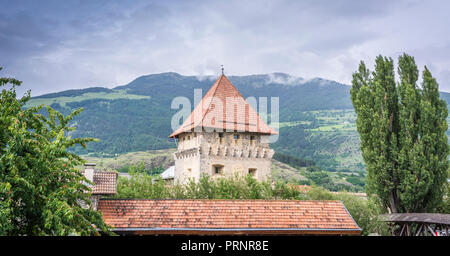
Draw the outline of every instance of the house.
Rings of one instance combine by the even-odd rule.
[[[271,173],[271,159],[274,152],[269,146],[269,136],[279,133],[265,123],[224,74],[222,73],[182,125],[169,136],[177,141],[177,150],[174,154],[175,162],[174,179],[175,183],[183,183],[190,179],[198,181],[202,174],[207,174],[214,178],[238,174],[243,175],[251,174],[258,180],[270,179]]]
[[[92,163],[86,163],[85,168],[82,173],[89,181],[94,183],[94,185],[88,185],[92,190],[91,200],[93,205],[91,206],[96,210],[98,202],[102,196],[110,196],[116,194],[117,184],[117,178],[118,174],[116,172],[108,171],[96,170],[95,167],[96,164]]]
[[[174,177],[175,166],[171,166],[165,170],[160,176],[162,180],[166,181],[168,183],[173,183]]]
[[[360,235],[361,230],[342,203],[338,201],[284,200],[216,200],[194,199],[110,199],[101,197],[114,195],[116,191],[117,173],[94,170],[95,164],[87,164],[83,172],[86,177],[95,183],[92,188],[93,194],[93,208],[101,212],[105,223],[113,227],[112,231],[120,235],[160,235],[164,234],[179,235],[306,235]]]

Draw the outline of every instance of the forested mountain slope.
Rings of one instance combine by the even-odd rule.
[[[134,151],[173,148],[176,144],[167,137],[172,131],[170,125],[172,116],[179,110],[171,109],[171,102],[175,97],[182,96],[189,98],[193,105],[194,89],[202,89],[203,96],[218,77],[206,76],[202,77],[182,75],[170,72],[142,76],[125,85],[119,86],[112,89],[97,87],[78,90],[71,90],[34,97],[30,100],[29,105],[47,104],[66,114],[75,109],[83,107],[84,111],[73,120],[77,129],[71,136],[87,136],[99,138],[101,142],[89,144],[87,150],[79,148],[74,149],[77,153],[105,156]],[[364,169],[359,149],[359,139],[355,125],[355,115],[353,111],[349,92],[350,86],[319,78],[307,80],[282,73],[228,77],[244,97],[268,97],[268,110],[270,114],[270,97],[279,97],[280,125],[280,135],[278,141],[271,146],[278,152],[312,160],[318,165],[328,170],[357,171]],[[450,94],[441,92],[441,96],[449,103]]]

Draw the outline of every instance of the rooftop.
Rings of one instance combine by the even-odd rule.
[[[393,214],[385,214],[380,216],[383,221],[390,222],[406,222],[427,223],[436,223],[441,224],[450,225],[450,214],[427,213],[397,213]]]
[[[117,180],[117,174],[116,172],[106,171],[95,170],[94,173],[93,180],[94,186],[92,186],[92,194],[101,195],[105,195],[116,194]],[[84,174],[84,169],[82,172],[83,176]]]
[[[186,234],[256,234],[267,233],[290,234],[342,234],[359,235],[362,231],[348,212],[343,204],[339,201],[277,200],[186,200],[170,199],[164,200],[132,199],[103,199],[99,201],[98,208],[107,224],[113,226],[115,232],[127,232],[137,234],[175,234],[179,233]]]
[[[226,76],[222,74],[216,81],[191,114],[177,130],[172,133],[169,137],[175,137],[184,132],[190,132],[196,127],[220,129],[221,130],[228,130],[269,134],[278,134],[278,132],[271,128],[260,118],[258,114],[243,97]]]

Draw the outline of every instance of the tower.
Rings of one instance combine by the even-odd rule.
[[[183,183],[192,178],[198,181],[202,174],[207,174],[214,178],[218,177],[231,176],[235,174],[244,175],[250,174],[258,180],[270,179],[271,173],[271,159],[274,152],[269,146],[269,135],[279,133],[267,125],[233,85],[226,76],[222,73],[190,115],[178,129],[168,137],[178,139],[177,150],[174,154],[175,162],[174,183]]]

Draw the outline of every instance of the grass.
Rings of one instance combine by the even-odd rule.
[[[32,99],[27,103],[26,107],[33,107],[38,106],[42,104],[46,105],[50,105],[56,103],[60,104],[62,107],[66,107],[66,104],[72,102],[79,102],[90,99],[104,99],[108,100],[123,99],[150,99],[150,96],[145,96],[132,94],[128,94],[123,90],[117,90],[111,93],[103,92],[89,93],[85,93],[81,95],[72,97],[67,97],[45,98],[38,98]]]
[[[118,154],[113,157],[102,157],[85,155],[81,157],[87,161],[87,162],[96,164],[96,168],[102,169],[113,170],[117,170],[123,167],[132,165],[136,165],[143,162],[146,168],[150,169],[160,167],[167,168],[174,164],[173,154],[175,151],[175,149],[168,149],[166,150],[153,150],[145,151],[131,152],[124,154]]]
[[[279,124],[279,128],[288,127],[296,126],[301,124],[306,125],[310,125],[313,123],[310,121],[292,121],[290,122],[280,122]]]

